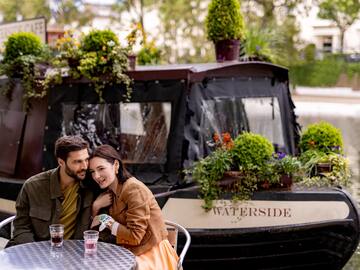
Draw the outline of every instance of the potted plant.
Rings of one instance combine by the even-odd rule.
[[[301,135],[299,146],[302,154],[308,150],[317,150],[324,153],[336,153],[343,154],[343,140],[342,135],[340,130],[331,124],[323,121],[309,125]]]
[[[299,173],[302,169],[302,167],[301,162],[297,159],[299,158],[280,152],[273,154],[272,164],[274,169],[274,172],[279,175],[278,176],[280,181],[280,185],[281,187],[290,188],[293,183],[293,177],[299,177],[301,173]]]
[[[48,72],[43,83],[45,90],[55,83],[61,83],[64,73],[64,69],[67,70],[67,75],[76,79],[82,77],[89,79],[93,84],[101,102],[103,101],[102,94],[103,89],[108,85],[115,83],[122,84],[126,87],[125,99],[129,100],[131,96],[131,85],[132,81],[125,72],[128,67],[127,49],[120,47],[117,36],[110,30],[92,30],[79,41],[75,40],[72,36],[66,37],[60,41],[59,47],[60,51],[52,63],[55,68],[52,72]]]
[[[343,154],[343,140],[342,135],[340,130],[331,124],[322,120],[321,122],[312,124],[308,126],[306,130],[302,133],[299,144],[303,162],[309,164],[313,164],[313,167],[311,169],[311,174],[317,174],[331,171],[332,167],[328,160],[326,156],[331,153]]]
[[[325,186],[338,185],[347,185],[350,178],[350,172],[347,158],[343,154],[343,138],[340,130],[328,122],[323,121],[308,126],[306,130],[302,134],[300,140],[300,150],[301,152],[300,159],[305,169],[305,173],[306,177],[302,180],[302,183],[308,185],[313,184],[318,186],[327,185]]]
[[[46,60],[49,58],[50,54],[46,46],[41,41],[39,37],[32,33],[24,32],[19,32],[10,35],[5,43],[4,57],[1,63],[0,75],[6,75],[8,78],[8,83],[2,86],[2,93],[8,97],[11,98],[13,86],[14,88],[15,79],[20,79],[24,90],[23,97],[23,106],[25,110],[29,110],[29,98],[41,98],[47,93],[41,89],[39,81],[37,77],[40,71],[36,64]]]
[[[220,137],[217,133],[213,136],[216,149],[206,157],[195,163],[193,168],[186,172],[192,173],[192,178],[200,184],[200,193],[205,202],[203,207],[207,210],[211,209],[213,200],[218,199],[221,194],[230,193],[233,199],[248,199],[253,191],[257,190],[265,180],[271,185],[274,183],[278,183],[279,179],[272,169],[272,167],[269,162],[274,151],[273,145],[264,137],[258,134],[250,133],[247,132],[240,135],[233,141],[228,133],[223,133]]]
[[[240,9],[239,1],[235,0],[212,0],[209,6],[206,21],[207,36],[209,40],[213,41],[215,45],[216,57],[218,62],[235,60],[239,59],[240,41],[244,36],[244,21]]]

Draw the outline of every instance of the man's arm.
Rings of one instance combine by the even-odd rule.
[[[16,217],[14,220],[14,229],[13,238],[8,242],[7,247],[23,243],[34,242],[34,234],[31,221],[29,214],[29,200],[27,192],[27,186],[25,182],[17,198],[16,205]]]

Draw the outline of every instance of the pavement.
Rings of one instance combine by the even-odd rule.
[[[319,87],[303,87],[297,86],[296,88],[291,90],[292,96],[294,102],[316,102],[335,103],[356,104],[360,104],[360,91],[354,91],[350,88],[342,87],[323,88]]]

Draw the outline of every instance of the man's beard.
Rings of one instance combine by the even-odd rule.
[[[69,176],[73,178],[78,181],[80,181],[84,179],[86,177],[82,178],[78,177],[77,173],[78,174],[79,174],[83,172],[87,173],[86,172],[86,170],[75,171],[70,169],[66,164],[65,166],[65,173]]]

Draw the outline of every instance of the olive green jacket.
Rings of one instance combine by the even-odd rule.
[[[49,230],[49,225],[59,223],[62,210],[62,194],[59,179],[59,167],[45,172],[40,173],[26,180],[18,196],[16,203],[16,217],[14,221],[14,232],[13,237],[9,242],[7,246],[36,241],[46,240],[50,239]],[[74,234],[71,238],[80,240],[83,236],[83,231],[87,230],[90,226],[91,207],[93,200],[93,194],[91,190],[87,188],[80,182],[79,194],[77,204],[77,222]]]

